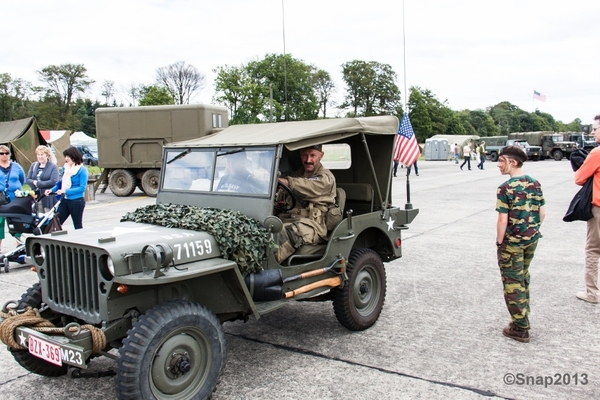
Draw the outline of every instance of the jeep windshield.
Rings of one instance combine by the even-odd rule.
[[[180,149],[169,149],[166,153],[167,162],[164,169],[162,189],[167,190],[226,194],[230,193],[251,195],[268,196],[270,192],[275,150],[271,148],[250,148],[238,147],[234,148]]]

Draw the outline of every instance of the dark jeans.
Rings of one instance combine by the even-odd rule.
[[[69,200],[71,199],[63,199],[58,208],[59,217],[61,225],[66,221],[70,215],[75,229],[83,229],[82,223],[83,213],[85,206],[85,202],[83,198]]]
[[[471,157],[469,156],[464,156],[464,161],[460,166],[461,170],[465,164],[465,163],[468,164],[468,168],[469,170],[471,169],[471,165],[470,160],[471,162]]]
[[[419,175],[418,170],[417,161],[415,161],[413,165],[408,167],[407,168],[407,176],[410,176],[411,170],[411,169],[414,165],[415,173],[417,176]]]
[[[480,158],[480,163],[476,166],[479,168],[484,170],[483,165],[486,159],[486,156],[485,155],[481,155]]]
[[[393,174],[394,177],[398,176],[397,175],[397,171],[399,163],[399,161],[394,161]]]

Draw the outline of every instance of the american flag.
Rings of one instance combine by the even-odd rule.
[[[408,116],[408,112],[405,112],[401,120],[401,121],[395,143],[393,155],[393,160],[398,161],[404,165],[410,166],[419,158],[420,150],[413,129]]]
[[[541,100],[539,101],[545,102],[546,100],[546,96],[534,90],[533,94],[533,98],[536,99]]]

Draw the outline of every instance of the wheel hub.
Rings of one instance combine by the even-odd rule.
[[[176,377],[182,376],[184,374],[190,371],[192,368],[189,357],[187,352],[177,354],[179,353],[173,353],[172,358],[167,369],[168,371]]]
[[[364,282],[362,283],[361,284],[359,290],[361,295],[364,295],[368,293],[369,292],[369,288],[367,284]]]

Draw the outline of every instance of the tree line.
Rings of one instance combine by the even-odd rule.
[[[331,117],[331,113],[348,117],[395,115],[400,119],[404,113],[401,92],[397,84],[397,74],[390,65],[372,61],[353,60],[342,64],[342,87],[338,88],[327,71],[286,54],[266,54],[264,58],[236,66],[225,65],[216,67],[212,103],[228,107],[231,124],[259,123],[309,120]],[[180,61],[156,70],[155,81],[149,84],[131,84],[123,90],[127,100],[117,103],[115,82],[108,80],[101,83],[101,100],[86,97],[95,81],[89,77],[83,64],[50,65],[37,72],[40,84],[36,85],[20,78],[13,78],[9,73],[0,73],[0,121],[9,121],[35,116],[41,129],[83,131],[95,137],[95,110],[100,107],[111,107],[180,104],[188,104],[205,88],[205,75],[192,65]],[[418,141],[422,142],[435,134],[494,136],[523,131],[579,132],[583,128],[579,118],[567,123],[555,120],[553,116],[539,111],[527,112],[506,101],[477,110],[451,110],[447,100],[441,100],[429,89],[413,86],[409,90],[407,105],[410,119]],[[342,101],[338,104],[335,95],[341,89]]]

